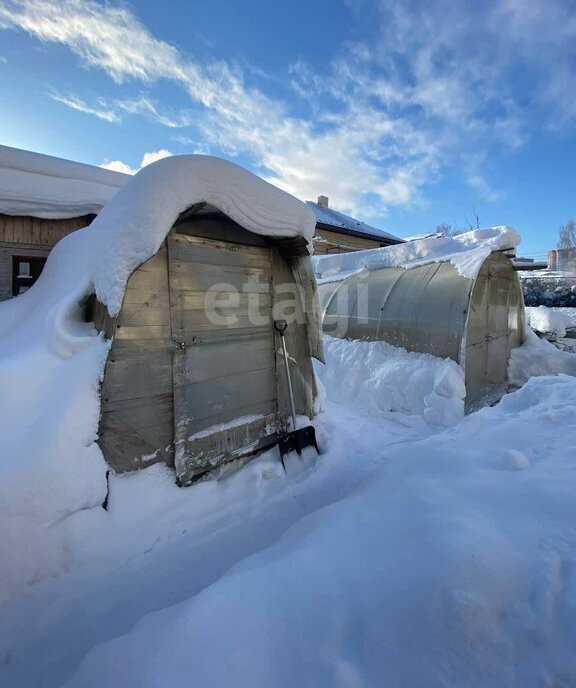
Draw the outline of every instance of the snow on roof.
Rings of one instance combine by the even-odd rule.
[[[365,235],[370,238],[399,242],[403,242],[404,240],[385,231],[374,227],[356,219],[330,208],[323,207],[312,201],[306,201],[307,206],[315,213],[317,223],[332,226],[338,229],[338,231],[348,234],[360,234]]]
[[[0,213],[11,215],[23,215],[51,219],[61,219],[75,217],[98,212],[126,182],[131,176],[94,166],[0,145]]]
[[[315,228],[314,215],[302,202],[235,164],[221,159],[199,155],[188,155],[165,158],[141,170],[107,204],[92,224],[94,249],[91,269],[97,297],[108,306],[112,316],[119,311],[127,279],[136,268],[156,253],[178,216],[189,207],[200,202],[207,202],[248,230],[261,235],[281,237],[302,237],[310,244]]]
[[[22,319],[27,305],[34,308],[43,303],[73,300],[75,304],[84,296],[93,292],[113,316],[119,312],[127,280],[134,270],[157,252],[173,224],[182,212],[194,205],[205,202],[218,209],[246,229],[257,234],[287,238],[302,237],[310,244],[315,228],[314,216],[304,203],[235,164],[218,158],[200,155],[186,155],[164,158],[142,169],[118,189],[89,227],[66,236],[53,249],[42,273],[34,286],[18,298],[0,303],[0,338]]]
[[[409,236],[404,238],[404,241],[408,242],[411,241],[416,241],[429,238],[439,238],[443,236],[442,232],[432,231],[434,232],[430,232],[422,234]]]
[[[429,238],[376,249],[347,253],[319,256],[313,259],[317,275],[322,279],[333,277],[340,273],[348,273],[362,269],[372,270],[387,267],[399,267],[408,269],[431,263],[451,261],[462,277],[475,278],[484,261],[491,252],[515,248],[521,240],[517,232],[511,227],[499,226],[494,228],[476,230],[453,237]]]
[[[302,237],[310,243],[316,225],[313,213],[300,201],[231,162],[205,156],[173,156],[149,165],[128,180],[90,225],[63,238],[52,250],[40,278],[29,290],[14,299],[0,303],[0,414],[5,430],[0,435],[0,539],[17,540],[27,547],[35,542],[40,548],[48,525],[76,512],[101,504],[106,494],[106,465],[96,441],[100,408],[100,381],[108,353],[108,344],[90,323],[84,322],[82,303],[94,291],[113,316],[119,312],[129,274],[156,252],[180,213],[196,203],[207,202],[247,229],[258,234],[280,237]]]

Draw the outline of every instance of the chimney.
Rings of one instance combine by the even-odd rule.
[[[323,208],[328,208],[329,204],[329,200],[328,196],[320,195],[317,200],[317,205],[318,205]]]

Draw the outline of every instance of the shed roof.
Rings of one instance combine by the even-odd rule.
[[[380,240],[389,243],[402,243],[404,240],[392,234],[330,208],[323,207],[312,201],[306,201],[307,206],[315,213],[317,225],[323,225],[340,233],[376,240]]]

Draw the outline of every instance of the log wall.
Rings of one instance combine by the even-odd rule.
[[[0,213],[0,301],[5,300],[12,297],[13,261],[14,256],[35,258],[48,256],[51,249],[60,239],[78,229],[89,225],[93,219],[95,215],[87,215],[75,218],[57,220],[38,218],[26,216],[11,216]]]

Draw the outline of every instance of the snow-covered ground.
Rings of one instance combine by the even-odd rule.
[[[530,326],[534,331],[559,338],[565,337],[567,330],[576,330],[576,308],[538,306],[540,307],[526,307],[527,320]]]
[[[0,388],[19,392],[0,396],[0,549],[0,686],[15,688],[110,688],[243,687],[373,687],[446,688],[567,687],[576,685],[576,506],[574,495],[574,459],[576,447],[576,356],[560,351],[528,330],[526,342],[510,359],[510,380],[521,387],[494,406],[463,417],[463,372],[455,363],[373,342],[326,341],[327,365],[317,371],[326,391],[325,410],[315,421],[323,455],[291,458],[284,473],[275,448],[215,479],[179,490],[169,469],[158,465],[130,475],[110,476],[106,510],[106,465],[95,441],[99,409],[98,383],[108,346],[81,317],[80,300],[95,290],[113,314],[120,307],[127,275],[156,250],[177,215],[191,203],[208,200],[252,231],[311,239],[315,220],[303,205],[224,161],[171,159],[145,169],[117,193],[88,230],[78,231],[58,244],[36,286],[0,309]],[[498,227],[439,244],[422,242],[369,253],[398,265],[439,259],[440,248],[463,274],[472,275],[488,250],[511,247],[518,238],[513,230]]]
[[[397,378],[408,353],[391,349],[369,351],[366,390],[338,375],[338,366],[359,356],[358,343],[327,342],[328,366],[320,375],[326,387],[325,411],[316,423],[323,455],[290,460],[285,475],[274,449],[225,478],[178,489],[169,470],[156,466],[132,475],[112,477],[108,511],[90,508],[64,520],[67,569],[12,594],[0,609],[0,685],[85,688],[91,686],[153,687],[208,686],[378,686],[443,687],[569,686],[576,684],[576,502],[574,498],[574,455],[576,448],[576,378],[564,375],[536,377],[492,408],[485,408],[442,430],[425,420],[425,405],[409,407],[416,387],[432,406],[460,398],[459,373],[435,358],[414,354],[412,367],[421,372],[401,386]]]

